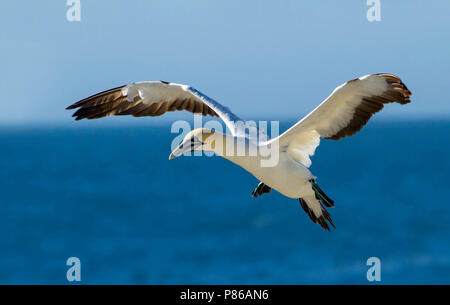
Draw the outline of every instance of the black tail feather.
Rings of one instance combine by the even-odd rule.
[[[334,207],[334,200],[333,200],[327,196],[324,192],[318,185],[315,181],[316,180],[311,179],[310,181],[312,186],[313,191],[314,190],[316,198],[327,207]]]
[[[321,208],[322,214],[320,217],[316,217],[314,213],[308,206],[306,202],[303,198],[299,198],[299,201],[302,208],[308,215],[313,222],[318,224],[324,229],[328,231],[330,231],[330,227],[328,225],[327,220],[333,228],[336,228],[332,220],[331,216],[321,203]]]

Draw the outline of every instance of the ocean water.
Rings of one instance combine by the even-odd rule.
[[[249,195],[259,181],[240,168],[218,157],[179,158],[171,161],[167,160],[173,135],[168,126],[116,126],[105,128],[82,123],[64,127],[0,127],[0,283],[66,284],[67,257],[80,257],[82,284],[366,284],[367,260],[371,256],[381,260],[381,284],[450,284],[450,196],[449,183],[450,121],[414,120],[398,122],[371,122],[357,135],[337,142],[323,140],[316,152],[311,169],[323,190],[336,201],[336,208],[330,210],[337,228],[329,233],[311,222],[296,200],[286,198],[276,192],[254,199]]]

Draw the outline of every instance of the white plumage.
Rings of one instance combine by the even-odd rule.
[[[328,223],[334,226],[330,216],[324,207],[332,207],[334,202],[315,184],[315,178],[309,170],[311,159],[322,138],[336,140],[346,136],[351,136],[362,128],[373,114],[381,110],[386,103],[395,102],[402,104],[409,103],[410,92],[397,76],[389,74],[371,74],[350,81],[338,87],[319,106],[277,138],[266,140],[256,128],[248,125],[224,106],[193,88],[186,85],[157,81],[135,83],[105,91],[82,100],[68,107],[67,109],[79,108],[74,114],[77,120],[99,118],[112,115],[159,116],[169,111],[186,110],[195,113],[220,117],[224,122],[230,131],[231,135],[220,133],[203,128],[197,129],[189,133],[178,148],[171,154],[170,159],[178,156],[188,151],[201,150],[213,151],[217,154],[239,165],[258,178],[261,182],[253,192],[254,197],[270,192],[272,188],[290,198],[298,198],[302,207],[314,222],[329,230]],[[276,149],[278,155],[277,162],[272,166],[262,166],[266,156],[263,152]],[[245,149],[256,151],[255,155],[238,155],[235,148],[230,144],[245,143]]]

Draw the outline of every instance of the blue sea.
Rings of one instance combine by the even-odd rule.
[[[381,264],[381,284],[450,284],[450,144],[449,140],[450,120],[430,120],[375,121],[353,137],[337,141],[323,140],[316,152],[311,169],[322,189],[336,201],[336,208],[329,209],[337,228],[330,233],[313,224],[295,200],[286,198],[276,192],[253,199],[250,194],[259,181],[242,169],[218,157],[186,157],[168,161],[172,138],[169,125],[106,125],[83,122],[70,125],[4,126],[0,128],[0,284],[68,284],[66,259],[77,256],[81,262],[81,283],[88,284],[371,284],[366,277],[368,257],[379,257]]]

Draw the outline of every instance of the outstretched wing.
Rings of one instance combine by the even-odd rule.
[[[67,109],[74,109],[79,108],[73,115],[76,120],[101,118],[112,115],[132,115],[136,117],[147,116],[160,116],[169,111],[179,111],[186,110],[193,113],[204,115],[217,116],[222,119],[233,135],[239,134],[241,124],[237,124],[242,121],[226,107],[191,87],[187,85],[157,81],[149,81],[134,83],[112,89],[99,93],[84,99],[66,108]]]
[[[411,93],[408,89],[397,76],[390,74],[371,74],[350,81],[336,88],[328,98],[323,101],[320,105],[305,117],[277,138],[270,141],[271,142],[277,141],[281,147],[286,147],[291,156],[307,167],[311,166],[311,161],[309,157],[313,155],[320,142],[320,137],[327,139],[337,140],[343,137],[350,136],[359,131],[368,122],[372,115],[381,110],[386,103],[397,102],[401,104],[406,104],[410,102]]]

